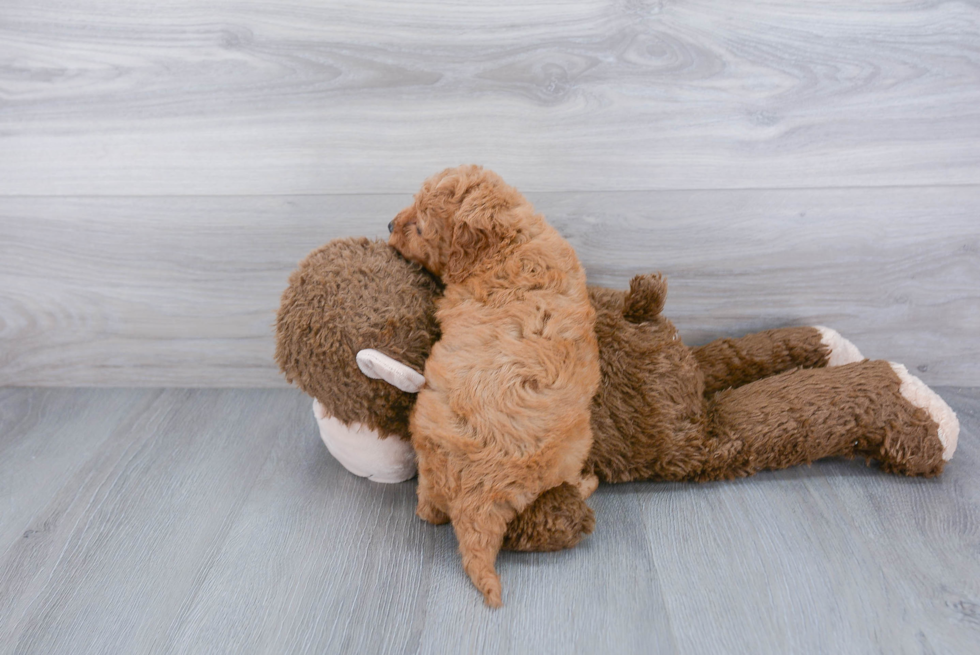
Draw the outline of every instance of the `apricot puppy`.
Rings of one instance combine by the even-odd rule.
[[[529,201],[494,173],[473,165],[446,170],[425,181],[411,206],[400,212],[390,225],[392,247],[441,278],[447,288],[436,306],[442,335],[425,364],[426,386],[420,391],[409,424],[418,460],[418,516],[435,524],[451,521],[458,539],[464,569],[491,607],[501,606],[501,584],[494,565],[508,522],[542,493],[565,482],[578,486],[584,498],[594,490],[597,480],[583,478],[583,465],[591,447],[590,402],[598,387],[600,373],[593,310],[587,293],[585,274],[571,246],[534,210]]]

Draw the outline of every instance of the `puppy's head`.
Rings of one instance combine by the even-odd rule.
[[[389,225],[390,236],[389,243],[407,259],[421,265],[447,282],[457,283],[488,263],[516,238],[520,229],[519,222],[510,210],[525,202],[522,196],[494,173],[473,164],[442,171],[424,182],[412,205],[401,211]]]

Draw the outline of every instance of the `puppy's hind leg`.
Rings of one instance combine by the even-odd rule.
[[[416,513],[419,518],[435,525],[441,525],[449,522],[449,517],[436,503],[430,479],[423,471],[420,471],[417,489],[417,498],[418,500]]]
[[[436,525],[442,525],[450,521],[449,517],[432,502],[420,496],[418,502],[416,513],[418,517],[427,522]]]
[[[501,595],[502,591],[500,579],[494,567],[495,561],[502,545],[508,522],[516,516],[516,512],[508,506],[497,503],[488,505],[484,504],[469,506],[453,516],[453,525],[458,541],[464,569],[477,589],[483,594],[485,602],[488,606],[496,608],[502,605]]]

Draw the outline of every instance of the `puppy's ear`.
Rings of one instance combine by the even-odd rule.
[[[468,189],[463,197],[453,222],[449,254],[443,278],[450,283],[459,282],[477,269],[488,265],[516,235],[515,226],[508,220],[512,202],[505,190],[501,189],[491,180],[484,179]]]
[[[451,239],[450,250],[445,271],[443,277],[447,283],[456,283],[460,282],[475,270],[484,260],[491,259],[499,248],[499,239],[490,229],[476,226],[464,221],[459,221],[454,224]]]

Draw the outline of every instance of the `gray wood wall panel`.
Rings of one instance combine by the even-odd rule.
[[[829,324],[854,340],[867,356],[903,362],[929,383],[980,385],[980,186],[923,188],[555,193],[531,194],[532,201],[576,246],[593,283],[624,288],[634,273],[660,270],[669,276],[670,292],[666,309],[689,343],[789,324]],[[264,386],[282,384],[272,362],[274,315],[289,273],[310,249],[333,238],[351,235],[384,236],[387,221],[411,196],[397,194],[364,196],[5,198],[0,206],[0,385]]]
[[[209,195],[408,192],[429,172],[468,161],[484,162],[527,191],[552,191],[980,184],[980,4],[968,2],[667,2],[398,2],[257,2],[178,0],[114,5],[110,11],[101,0],[4,2],[0,34],[0,195]]]
[[[691,342],[788,323],[827,322],[853,337],[868,355],[905,361],[931,383],[977,384],[980,190],[980,2],[906,2],[662,2],[389,2],[166,0],[152,5],[14,0],[0,11],[0,384],[258,386],[281,384],[270,363],[272,315],[289,271],[306,251],[337,235],[376,235],[424,177],[448,165],[472,161],[489,165],[532,196],[578,248],[594,282],[623,285],[630,273],[660,268],[672,277],[669,310]]]
[[[31,511],[3,517],[9,528],[0,532],[0,653],[501,653],[933,653],[973,655],[980,640],[977,610],[980,599],[980,447],[980,396],[977,389],[939,388],[963,422],[959,449],[941,477],[927,480],[890,476],[856,461],[832,460],[735,481],[700,485],[641,483],[602,485],[590,501],[597,514],[596,532],[572,550],[549,554],[502,553],[497,564],[504,583],[504,609],[488,610],[463,573],[451,527],[426,525],[414,517],[415,484],[382,485],[352,476],[332,459],[318,438],[308,399],[297,390],[0,390],[0,449],[0,473],[29,468],[34,474],[0,477],[0,508],[15,503]],[[62,439],[68,425],[76,431],[78,446]]]

